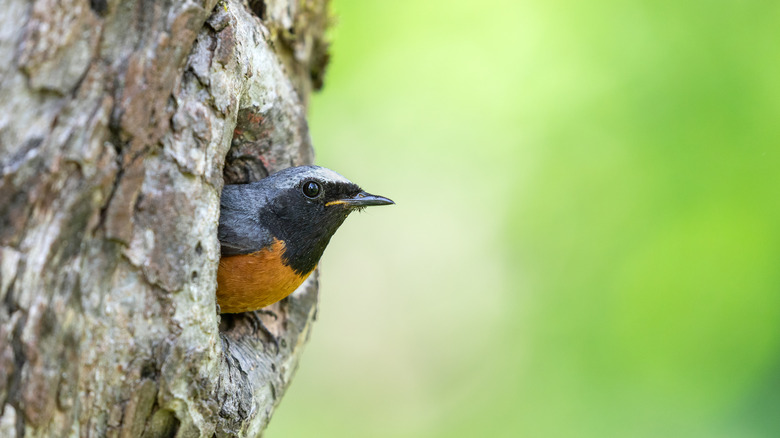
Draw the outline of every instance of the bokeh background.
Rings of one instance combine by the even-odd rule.
[[[529,0],[444,1],[334,1],[333,56],[324,91],[312,99],[310,126],[320,165],[330,166],[370,191],[394,198],[396,206],[371,209],[350,218],[333,240],[324,258],[319,316],[295,380],[266,433],[266,437],[780,437],[780,9],[780,2],[703,0],[646,2]]]

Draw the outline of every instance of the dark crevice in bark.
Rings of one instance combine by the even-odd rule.
[[[97,14],[97,15],[102,16],[107,12],[107,0],[90,0],[90,6],[91,10]]]
[[[266,20],[266,12],[267,6],[265,0],[248,0],[248,4],[253,13],[261,20]]]
[[[10,379],[7,389],[6,402],[15,408],[17,412],[17,422],[24,421],[22,413],[21,398],[22,374],[21,372],[26,361],[21,338],[21,332],[27,320],[27,315],[20,310],[12,312],[10,321],[15,322],[12,327],[11,340],[10,344],[13,352],[13,369],[10,374]],[[22,436],[24,429],[19,430],[19,436]]]

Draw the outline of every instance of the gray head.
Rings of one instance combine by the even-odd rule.
[[[330,239],[351,212],[370,206],[394,204],[390,199],[366,193],[358,186],[332,170],[317,166],[299,166],[285,169],[254,183],[224,187],[222,203],[222,214],[220,220],[220,236],[231,230],[237,239],[242,238],[241,233],[247,233],[243,237],[250,241],[255,240],[249,233],[257,233],[257,225],[262,226],[273,238],[284,242],[286,248],[283,256],[285,263],[299,273],[308,273],[315,267]],[[223,226],[232,228],[224,231]]]

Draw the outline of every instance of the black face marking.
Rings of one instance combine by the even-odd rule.
[[[299,274],[308,274],[317,264],[331,238],[353,209],[343,205],[326,205],[330,202],[354,196],[361,191],[360,186],[345,180],[332,180],[325,178],[314,178],[310,176],[301,179],[300,183],[288,189],[279,190],[270,203],[259,212],[261,222],[268,224],[270,231],[275,237],[285,241],[286,247],[283,257],[286,264]]]
[[[285,264],[299,274],[307,274],[315,268],[331,238],[350,213],[362,207],[339,201],[354,199],[362,192],[360,187],[332,171],[314,166],[302,166],[283,170],[254,183],[226,186],[222,193],[219,233],[223,256],[253,253],[269,246],[276,238],[286,243],[282,257]]]

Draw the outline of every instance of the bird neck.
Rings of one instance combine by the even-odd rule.
[[[285,249],[282,256],[285,264],[299,274],[307,274],[315,268],[333,235],[346,218],[346,215],[337,215],[314,223],[303,218],[288,216],[269,222],[269,230],[274,237],[285,242]]]

